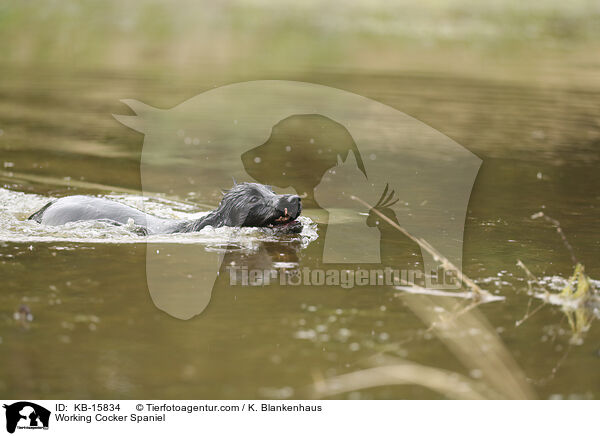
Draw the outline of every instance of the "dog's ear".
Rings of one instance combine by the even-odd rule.
[[[225,218],[224,223],[225,226],[234,227],[242,227],[246,219],[247,215],[247,211],[236,209],[232,209]]]

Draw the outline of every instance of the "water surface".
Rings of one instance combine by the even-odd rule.
[[[305,388],[317,380],[363,368],[364,360],[382,351],[420,364],[452,370],[476,379],[481,375],[468,369],[433,335],[392,287],[344,288],[327,286],[231,286],[224,267],[215,285],[209,307],[199,316],[183,322],[157,309],[150,298],[145,277],[146,244],[126,230],[93,225],[51,231],[23,221],[49,198],[75,194],[110,195],[121,201],[135,201],[141,193],[139,166],[142,136],[116,123],[110,113],[128,113],[118,99],[133,97],[168,108],[206,89],[235,80],[185,76],[174,85],[169,74],[143,77],[125,73],[70,73],[25,71],[8,68],[0,85],[0,278],[0,396],[15,398],[276,398],[305,397]],[[597,398],[600,394],[600,332],[594,322],[578,345],[571,345],[572,332],[561,308],[547,305],[517,327],[515,323],[526,315],[529,299],[524,272],[515,265],[520,258],[534,274],[559,288],[574,266],[552,225],[529,217],[540,209],[559,221],[590,277],[600,277],[598,261],[600,208],[598,163],[600,159],[600,90],[584,82],[554,87],[533,81],[518,83],[491,79],[414,73],[378,74],[310,71],[287,78],[334,86],[373,98],[406,112],[454,139],[484,160],[471,196],[465,227],[463,270],[489,291],[506,299],[479,307],[499,335],[539,398]],[[309,205],[304,214],[318,224],[316,241],[295,248],[287,241],[251,235],[226,249],[229,262],[267,268],[283,264],[297,269],[319,267],[327,218],[316,205]],[[197,188],[183,197],[158,191],[153,212],[181,216],[203,212],[216,205],[222,193],[210,188],[210,173],[199,174]],[[419,268],[423,263],[417,245],[389,232],[384,259],[387,264]],[[418,386],[389,386],[342,394],[340,398],[440,398],[439,394]],[[14,316],[26,304],[34,320],[22,322]],[[225,161],[215,172],[227,172],[229,165]],[[185,236],[165,243],[188,242]]]

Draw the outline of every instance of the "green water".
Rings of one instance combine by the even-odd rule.
[[[259,398],[306,397],[305,389],[317,379],[339,375],[363,368],[363,360],[385,349],[394,356],[472,376],[390,287],[344,289],[325,286],[286,287],[275,284],[263,287],[230,286],[228,276],[222,273],[214,288],[210,305],[200,316],[184,322],[171,317],[154,306],[145,281],[145,244],[106,244],[58,241],[41,243],[0,241],[0,398]],[[507,299],[479,307],[499,335],[539,398],[598,398],[600,394],[600,332],[593,322],[580,345],[568,345],[572,334],[564,314],[556,307],[546,306],[517,328],[514,323],[524,317],[529,300],[523,273],[515,264],[519,258],[539,277],[569,276],[574,268],[568,253],[551,225],[528,218],[541,209],[559,221],[590,277],[600,279],[600,192],[600,90],[593,81],[562,81],[557,85],[544,80],[503,80],[480,73],[332,71],[316,70],[279,74],[277,78],[304,81],[336,87],[378,100],[417,118],[454,139],[483,160],[470,200],[465,227],[463,269],[486,289]],[[146,73],[6,67],[0,85],[0,186],[12,191],[52,196],[84,194],[130,193],[141,189],[139,163],[143,137],[117,123],[110,114],[129,112],[118,100],[133,97],[161,107],[170,107],[216,85],[264,77],[257,73]],[[303,267],[319,267],[325,218],[313,205],[304,212],[320,224],[320,239],[303,250],[290,250],[286,243],[264,243],[256,255],[235,260],[268,266],[282,257]],[[436,392],[410,385],[379,387],[343,395],[339,398],[440,398]],[[392,236],[385,259],[391,264],[419,265],[419,251],[412,242]],[[220,194],[201,187],[187,200],[214,206]],[[17,322],[12,315],[25,303],[34,315],[32,322]],[[595,67],[591,65],[573,67],[573,71]],[[226,162],[214,171],[228,171]]]

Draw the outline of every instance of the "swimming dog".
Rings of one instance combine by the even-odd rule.
[[[230,190],[226,191],[218,207],[206,215],[194,220],[180,220],[160,218],[124,204],[107,199],[80,195],[61,198],[50,202],[28,218],[44,225],[56,226],[78,221],[98,221],[120,226],[133,224],[134,232],[142,235],[197,232],[207,226],[218,227],[228,226],[235,227],[269,227],[285,233],[299,233],[302,229],[302,224],[296,220],[301,213],[302,207],[300,196],[294,195],[278,195],[268,186],[256,183],[240,183],[234,185]]]

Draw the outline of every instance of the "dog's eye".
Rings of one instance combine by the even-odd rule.
[[[255,203],[259,201],[259,198],[255,196],[250,198],[250,203]]]

